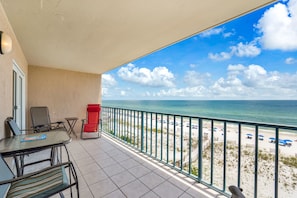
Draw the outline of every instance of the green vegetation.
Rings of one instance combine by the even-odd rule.
[[[198,176],[198,168],[196,167],[191,167],[191,174],[196,175],[194,176]]]
[[[122,135],[120,138],[121,139],[124,141],[128,142],[126,143],[134,144],[134,143],[129,137],[125,136]]]
[[[273,155],[269,153],[265,153],[261,151],[263,150],[260,150],[258,154],[258,157],[259,159],[267,161],[270,160],[272,161],[274,159],[274,155]]]
[[[295,157],[281,157],[281,162],[282,162],[286,165],[292,167],[297,168],[297,158]]]

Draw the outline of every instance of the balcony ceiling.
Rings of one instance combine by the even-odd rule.
[[[3,0],[2,3],[12,27],[28,61],[29,65],[43,66],[92,73],[103,73],[174,43],[205,30],[223,23],[273,2],[275,0],[224,0],[209,0],[205,1],[191,0],[77,0]]]

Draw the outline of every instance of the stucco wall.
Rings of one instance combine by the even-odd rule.
[[[14,33],[10,25],[6,15],[3,9],[1,2],[0,3],[0,30],[4,32],[9,35],[12,39],[13,49],[9,54],[4,55],[0,55],[0,140],[9,134],[5,134],[4,121],[8,116],[12,116],[12,87],[13,87],[12,83],[13,65],[13,61],[15,61],[17,65],[21,68],[25,75],[25,79],[26,79],[28,67],[27,61],[18,42]],[[25,89],[27,90],[27,85]]]
[[[65,70],[34,66],[29,66],[28,73],[29,78],[28,81],[28,96],[29,94],[28,102],[29,108],[33,106],[48,106],[50,113],[51,121],[65,121],[64,117],[78,117],[79,119],[76,125],[76,132],[79,133],[81,125],[81,119],[86,117],[86,105],[89,103],[101,103],[101,75],[97,74],[93,74],[70,71]]]

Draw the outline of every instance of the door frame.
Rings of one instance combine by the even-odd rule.
[[[22,125],[18,127],[21,129],[24,129],[26,125],[26,115],[25,111],[26,97],[25,98],[26,90],[25,92],[26,85],[25,87],[26,82],[24,73],[20,67],[18,65],[14,59],[13,62],[13,72],[16,72],[17,76],[16,82],[20,76],[21,80],[23,81],[21,82],[21,86],[19,89],[21,99],[20,105],[21,115],[21,119],[20,123]],[[12,99],[12,115],[14,115],[15,92],[19,88],[16,88],[17,85],[18,87],[19,83],[16,83],[16,87],[15,85],[15,80],[13,76],[13,87],[12,94],[13,92]]]

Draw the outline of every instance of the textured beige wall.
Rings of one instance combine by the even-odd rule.
[[[61,120],[66,122],[64,118],[67,117],[79,117],[75,128],[77,133],[80,131],[81,123],[81,119],[86,117],[86,105],[89,103],[101,103],[101,75],[77,72],[58,69],[54,69],[43,67],[33,66],[29,66],[28,73],[29,78],[28,81],[28,96],[29,94],[28,102],[29,108],[33,106],[48,106],[50,113],[51,120],[52,122]]]
[[[13,61],[15,61],[20,68],[21,68],[25,75],[25,79],[26,79],[28,67],[27,61],[18,42],[5,13],[2,6],[0,1],[0,30],[4,32],[9,35],[12,39],[13,49],[9,54],[4,55],[0,55],[0,139],[1,139],[10,134],[5,134],[4,121],[8,116],[12,116],[12,87]],[[27,85],[25,89],[27,90]]]

